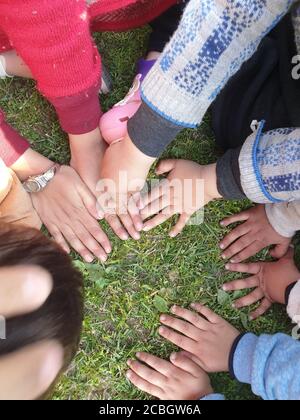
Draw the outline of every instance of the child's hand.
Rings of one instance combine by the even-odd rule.
[[[234,305],[236,308],[240,308],[251,305],[261,300],[260,306],[250,315],[250,319],[255,319],[264,314],[271,306],[273,302],[285,304],[285,293],[288,286],[300,279],[300,274],[293,260],[293,251],[290,249],[286,255],[277,262],[263,262],[248,264],[229,264],[225,267],[231,271],[251,274],[253,275],[245,279],[236,280],[226,284],[222,288],[227,291],[241,290],[251,288],[256,288],[250,294],[237,300]]]
[[[192,161],[184,160],[165,160],[160,162],[156,169],[157,175],[168,173],[167,179],[160,182],[147,196],[142,198],[143,210],[140,212],[144,220],[152,216],[155,216],[144,224],[144,231],[148,231],[163,223],[176,214],[180,214],[179,220],[171,231],[169,236],[174,237],[181,232],[193,214],[213,199],[217,198],[221,198],[217,190],[216,179],[216,164],[202,166]]]
[[[226,227],[234,223],[241,222],[245,222],[232,230],[220,243],[220,247],[223,251],[222,258],[227,259],[231,259],[230,262],[234,263],[238,263],[247,259],[253,256],[264,248],[270,245],[277,245],[270,253],[274,258],[280,258],[285,255],[291,242],[291,238],[287,238],[280,235],[275,231],[269,222],[266,214],[264,205],[256,205],[256,206],[238,214],[224,219],[221,223],[222,227]]]
[[[207,372],[227,372],[229,369],[229,358],[232,346],[235,340],[239,335],[239,331],[208,308],[200,304],[191,304],[192,308],[198,313],[175,306],[172,309],[172,313],[179,318],[166,315],[162,315],[159,320],[165,325],[159,328],[159,334],[169,341],[187,352],[190,357],[203,369]]]
[[[155,159],[149,157],[140,152],[132,142],[129,137],[117,143],[113,144],[106,150],[102,164],[101,173],[101,181],[97,187],[98,204],[104,211],[105,217],[109,222],[111,217],[119,216],[120,219],[130,236],[135,239],[139,239],[143,224],[139,209],[134,198],[144,186],[149,170]],[[120,239],[125,239],[122,235]]]
[[[189,358],[183,355],[177,353],[173,353],[170,358],[171,362],[167,361],[146,353],[137,353],[137,357],[141,362],[129,360],[128,364],[130,368],[126,375],[129,380],[139,389],[161,400],[198,400],[207,395],[213,393],[209,377],[196,363]]]

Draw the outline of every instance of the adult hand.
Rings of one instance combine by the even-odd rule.
[[[61,166],[53,179],[43,191],[31,194],[33,204],[42,221],[52,236],[57,241],[68,254],[70,251],[70,246],[76,251],[88,262],[92,262],[95,256],[103,262],[107,260],[107,254],[111,252],[111,245],[107,236],[101,228],[97,220],[98,216],[96,208],[96,199],[75,171],[75,170],[67,166]]]

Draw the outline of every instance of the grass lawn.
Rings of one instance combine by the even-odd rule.
[[[123,243],[109,233],[115,249],[106,265],[100,263],[84,264],[77,255],[73,254],[74,262],[85,275],[85,312],[84,329],[79,353],[67,373],[58,384],[53,399],[145,399],[149,397],[135,390],[125,378],[126,360],[140,350],[152,352],[161,356],[168,356],[172,348],[157,335],[159,308],[176,303],[187,306],[193,301],[199,301],[207,304],[242,330],[247,329],[258,333],[291,332],[291,327],[283,310],[276,306],[264,317],[250,324],[247,320],[248,311],[239,312],[231,308],[231,296],[218,293],[221,284],[235,277],[225,272],[217,244],[227,231],[219,227],[219,220],[248,206],[250,202],[234,202],[219,201],[207,206],[203,225],[187,227],[178,239],[170,239],[167,235],[171,222],[143,236],[139,242],[131,241]],[[67,141],[58,124],[53,109],[38,93],[32,82],[19,79],[9,79],[0,83],[0,106],[7,114],[8,120],[25,136],[30,139],[34,148],[45,155],[62,163],[67,163],[69,158]],[[114,84],[113,93],[102,100],[105,110],[122,98],[127,91],[134,75],[135,62],[144,52],[148,34],[147,30],[143,29],[124,34],[107,34],[97,35],[97,43],[112,76]],[[165,156],[187,158],[203,164],[214,162],[217,157],[208,118],[198,131],[185,131],[166,151]],[[213,376],[215,391],[224,393],[229,399],[254,399],[249,387],[241,385],[230,379],[229,375],[222,374]],[[164,299],[159,306],[157,296]],[[261,254],[262,259],[268,255],[266,251]]]

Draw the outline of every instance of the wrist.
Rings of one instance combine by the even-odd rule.
[[[31,176],[36,176],[44,173],[50,169],[54,164],[54,162],[31,149],[29,149],[14,163],[10,167],[16,174],[21,181],[25,181],[27,179]]]
[[[204,180],[205,184],[204,186],[205,190],[205,194],[209,197],[210,201],[215,199],[219,199],[223,197],[219,193],[217,186],[217,165],[215,162],[214,164],[206,165],[202,167],[203,173],[202,172],[202,177]]]
[[[78,135],[68,134],[69,138],[71,154],[71,165],[76,164],[84,159],[88,156],[94,156],[97,154],[98,158],[100,159],[99,164],[104,155],[106,149],[106,145],[101,135],[99,127],[87,133]]]
[[[124,148],[126,151],[126,156],[129,160],[147,167],[150,168],[153,163],[155,162],[156,158],[151,157],[145,154],[139,149],[136,146],[132,141],[129,136],[128,134],[123,141]]]

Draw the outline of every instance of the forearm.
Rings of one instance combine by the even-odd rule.
[[[44,173],[53,166],[54,162],[45,157],[31,149],[27,149],[25,153],[16,160],[10,167],[17,175],[20,180],[22,181],[26,180],[29,176],[39,175]]]
[[[182,127],[195,127],[200,124],[204,115],[211,104],[230,78],[237,72],[243,63],[253,55],[261,40],[288,11],[293,1],[286,0],[258,2],[254,1],[236,2],[229,2],[221,0],[213,0],[209,2],[203,2],[199,0],[191,0],[187,5],[180,24],[172,39],[163,52],[161,57],[150,72],[142,86],[142,96],[145,103],[162,117]]]
[[[142,85],[142,94],[143,104],[139,111],[128,124],[128,132],[133,142],[144,154],[157,158],[183,128],[194,128],[200,124],[205,113],[218,94],[228,81],[239,69],[243,63],[254,53],[262,38],[286,13],[293,2],[286,0],[275,2],[270,0],[259,5],[250,1],[242,3],[226,2],[219,0],[204,3],[200,0],[191,0],[188,4],[183,15],[180,25],[159,59],[150,72]]]
[[[290,400],[299,399],[300,391],[300,383],[299,381],[300,367],[299,363],[294,363],[300,359],[300,343],[287,335],[277,334],[272,336],[268,335],[263,335],[259,337],[252,334],[247,334],[241,337],[233,351],[231,359],[231,372],[236,379],[244,383],[250,384],[254,393],[266,400]]]

